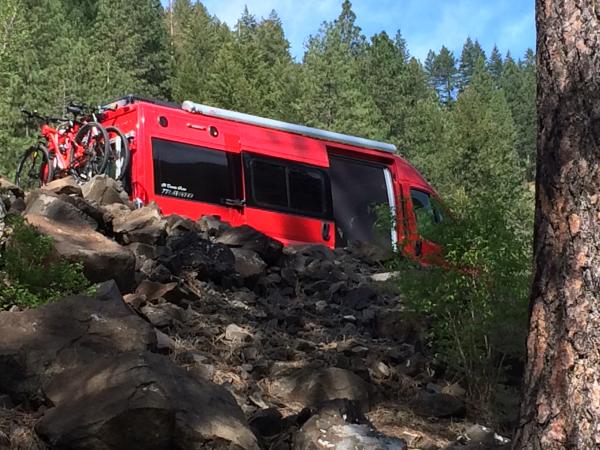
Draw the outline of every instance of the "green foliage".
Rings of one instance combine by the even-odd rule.
[[[503,379],[507,362],[523,361],[527,326],[528,291],[531,273],[531,229],[533,208],[526,207],[514,212],[492,192],[470,199],[458,194],[449,201],[453,212],[453,218],[432,226],[424,233],[425,237],[442,245],[446,267],[410,268],[405,276],[399,278],[400,288],[412,310],[428,317],[431,321],[430,345],[437,359],[447,367],[450,372],[463,377],[472,399],[484,405],[487,412],[493,397],[495,385]]]
[[[81,265],[55,258],[53,254],[53,244],[51,238],[39,234],[32,228],[26,224],[20,216],[9,216],[7,222],[11,230],[9,238],[4,251],[0,256],[0,309],[7,309],[14,305],[21,307],[35,307],[68,294],[85,291],[90,288],[90,284],[83,274]]]

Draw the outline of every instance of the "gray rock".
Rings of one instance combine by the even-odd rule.
[[[26,214],[27,221],[41,233],[52,237],[57,254],[71,261],[82,262],[85,276],[92,282],[99,282],[114,279],[122,291],[127,291],[132,285],[134,281],[135,259],[132,253],[127,249],[99,233],[89,228],[83,228],[56,222],[46,217],[35,214]]]
[[[196,222],[202,232],[204,232],[213,237],[219,235],[231,227],[228,223],[221,221],[218,217],[209,215],[205,215],[200,218]]]
[[[99,298],[90,298],[82,296],[72,296],[36,309],[17,312],[0,312],[0,384],[3,392],[10,394],[14,401],[38,400],[37,393],[41,384],[67,369],[80,367],[101,357],[118,354],[125,351],[144,350],[155,347],[156,339],[152,327],[132,312],[114,290],[104,290],[104,294]]]
[[[225,230],[216,240],[216,242],[232,247],[242,248],[256,252],[267,264],[272,265],[277,263],[282,253],[283,245],[279,242],[273,239],[253,228],[244,224],[243,226]]]
[[[98,223],[91,217],[64,199],[54,193],[43,190],[37,190],[30,193],[27,199],[27,206],[24,212],[25,217],[32,215],[36,215],[43,216],[57,223],[84,229],[97,229]]]
[[[36,430],[53,448],[74,449],[117,449],[140,448],[152,450],[219,448],[223,440],[245,449],[258,449],[256,439],[248,427],[242,412],[232,396],[223,388],[205,380],[192,377],[164,356],[150,353],[130,353],[104,358],[81,369],[59,375],[44,387],[44,391],[55,407],[47,411],[36,426]]]
[[[260,275],[264,272],[267,266],[257,253],[251,250],[240,248],[230,248],[235,258],[235,270],[244,278],[248,278]]]
[[[71,195],[82,196],[82,188],[72,176],[69,176],[57,179],[56,179],[45,185],[40,190],[51,192],[58,195],[63,194],[67,195]]]
[[[269,384],[269,389],[272,394],[286,402],[297,402],[305,406],[313,406],[326,400],[343,399],[354,400],[358,402],[365,411],[369,409],[371,387],[364,380],[348,370],[335,367],[327,368],[306,368],[294,370],[290,373],[275,374]]]
[[[157,342],[156,347],[157,351],[161,353],[169,353],[174,351],[177,346],[175,341],[171,337],[159,330],[155,328],[155,333]]]
[[[183,317],[183,310],[176,305],[169,303],[162,303],[155,305],[151,304],[147,304],[140,309],[141,313],[145,316],[152,325],[159,328],[169,326],[181,321]]]
[[[246,329],[239,326],[235,324],[230,324],[226,327],[225,334],[225,339],[229,341],[237,342],[241,342],[248,341],[252,339],[252,333]]]
[[[126,215],[115,217],[112,221],[113,232],[121,236],[124,243],[136,242],[140,242],[148,244],[156,244],[163,238],[166,233],[166,221],[161,217],[159,209],[155,203],[151,204],[135,210]]]
[[[121,184],[105,174],[94,176],[91,180],[83,185],[82,190],[82,194],[85,199],[89,201],[94,202],[100,205],[106,205],[115,203],[128,204],[129,202],[128,195],[123,189]]]

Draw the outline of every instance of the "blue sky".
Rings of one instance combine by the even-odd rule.
[[[357,23],[367,37],[384,30],[393,37],[399,28],[407,42],[411,54],[423,61],[429,49],[439,50],[442,45],[446,45],[458,55],[467,36],[479,41],[488,55],[495,43],[504,55],[508,49],[516,57],[521,57],[528,48],[535,48],[534,0],[352,0],[353,9],[357,16]],[[303,54],[306,38],[318,31],[322,22],[334,20],[340,12],[342,0],[202,0],[209,12],[233,27],[246,4],[250,12],[259,18],[268,16],[270,10],[275,9],[281,18],[286,36],[290,42],[292,55],[300,60]]]

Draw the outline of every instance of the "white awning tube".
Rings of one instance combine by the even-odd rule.
[[[372,140],[319,129],[285,122],[228,110],[213,107],[189,101],[184,101],[182,105],[182,109],[189,112],[246,123],[277,130],[285,131],[315,138],[330,141],[361,147],[379,150],[391,153],[395,153],[397,149],[395,145]]]

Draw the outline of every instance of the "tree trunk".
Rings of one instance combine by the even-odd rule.
[[[536,0],[538,91],[537,95],[538,123],[535,236],[534,241],[535,270],[530,302],[530,330],[527,345],[527,363],[520,421],[513,449],[600,449],[600,74],[600,2],[596,0]]]

